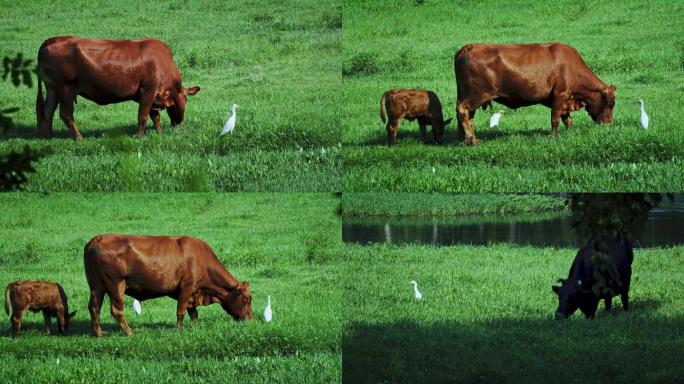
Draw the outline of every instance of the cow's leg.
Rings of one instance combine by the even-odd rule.
[[[100,313],[103,301],[104,295],[104,291],[100,290],[91,290],[89,305],[89,310],[91,318],[91,322],[92,332],[93,336],[101,337],[103,334],[100,323]]]
[[[146,94],[144,94],[139,102],[138,119],[138,137],[144,137],[145,131],[145,127],[148,116],[150,116],[155,95],[155,92],[149,92]]]
[[[160,116],[160,114],[158,110],[151,110],[149,114],[153,121],[153,126],[157,133],[161,133]]]
[[[198,318],[198,312],[196,308],[197,307],[188,307],[187,310],[188,314],[190,317],[191,321],[196,321]]]
[[[426,128],[426,124],[422,119],[418,119],[418,122],[420,130],[421,138],[423,142],[425,142],[427,133]],[[433,129],[433,137],[434,135],[434,127]]]
[[[112,316],[116,319],[121,328],[127,336],[132,336],[133,334],[125,319],[124,312],[124,302],[125,282],[121,281],[116,288],[115,292],[109,292],[110,302],[110,308]]]
[[[567,109],[567,105],[565,97],[557,96],[554,101],[552,107],[551,114],[552,136],[554,137],[558,136],[558,126],[562,115],[569,113]]]
[[[46,86],[46,96],[43,111],[42,127],[40,127],[42,135],[47,138],[51,138],[54,136],[53,127],[53,122],[54,114],[58,105],[57,98],[54,91]]]
[[[475,136],[474,129],[474,125],[472,120],[474,117],[474,110],[471,111],[471,107],[469,101],[463,101],[458,103],[457,108],[457,115],[459,124],[457,137],[461,140],[465,137],[466,145],[477,145],[478,141]]]
[[[629,303],[628,290],[625,290],[621,295],[621,301],[623,305],[623,309],[626,311],[628,311]]]
[[[612,297],[608,297],[604,299],[605,305],[605,307],[606,311],[610,311],[612,307]]]
[[[18,337],[20,335],[21,331],[21,323],[26,310],[24,310],[26,309],[18,311],[14,311],[12,315],[11,320],[13,331],[12,333],[14,337]]]
[[[46,334],[49,335],[50,335],[51,331],[50,332],[51,322],[51,317],[46,309],[42,311],[43,314],[45,326]]]
[[[182,289],[179,295],[177,303],[177,326],[179,329],[183,327],[183,323],[186,310],[190,311],[187,307],[189,301],[192,295],[192,289]]]
[[[389,121],[387,125],[388,143],[389,146],[392,146],[396,144],[396,138],[397,132],[399,128],[401,120],[399,119],[394,119]]]
[[[78,130],[73,116],[75,95],[69,91],[64,94],[65,95],[64,99],[59,102],[60,112],[60,117],[63,121],[67,127],[72,133],[74,137],[74,139],[78,141],[83,140],[83,138]]]
[[[561,116],[562,121],[566,128],[569,129],[572,127],[572,120],[570,114],[570,112],[568,112],[562,115]]]

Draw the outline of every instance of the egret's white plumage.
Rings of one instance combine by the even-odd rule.
[[[232,107],[232,113],[230,117],[224,126],[223,130],[220,135],[221,136],[226,134],[231,133],[235,126],[236,120],[236,109],[238,106],[237,104],[233,104]]]
[[[499,110],[491,116],[490,121],[490,128],[492,128],[498,125],[503,111]]]
[[[268,299],[268,303],[265,309],[264,310],[264,318],[265,322],[271,322],[272,320],[271,298],[271,297],[269,294]]]
[[[414,295],[416,300],[419,301],[422,299],[422,295],[420,291],[418,289],[417,284],[418,283],[414,280],[409,283],[413,285]]]
[[[644,107],[644,103],[643,100],[639,100],[640,104],[641,114],[640,118],[641,124],[644,129],[648,129],[649,122],[649,118],[645,111]]]
[[[136,299],[134,299],[132,306],[137,316],[141,315],[141,306],[140,302]]]

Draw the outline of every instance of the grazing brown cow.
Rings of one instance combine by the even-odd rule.
[[[50,335],[51,317],[56,317],[60,334],[64,336],[68,329],[70,320],[75,315],[76,311],[69,313],[68,306],[67,297],[63,289],[59,284],[50,282],[28,281],[15,281],[7,286],[5,292],[5,311],[8,316],[12,307],[12,313],[11,320],[13,331],[13,336],[19,336],[21,332],[21,324],[23,317],[27,310],[34,312],[42,311],[44,318],[46,333]]]
[[[605,84],[590,70],[576,50],[568,45],[557,43],[545,44],[517,44],[505,45],[483,44],[469,44],[460,49],[455,55],[454,64],[457,86],[457,103],[458,131],[461,138],[465,136],[466,144],[477,144],[473,123],[475,112],[479,107],[485,108],[495,101],[510,108],[516,108],[538,104],[544,105],[552,109],[551,115],[552,135],[557,136],[557,128],[560,118],[568,129],[573,124],[569,113],[585,107],[595,123],[612,124],[612,113],[615,102],[615,86]]]
[[[182,328],[185,310],[193,320],[197,319],[197,306],[218,303],[236,320],[252,319],[251,293],[247,281],[240,282],[231,275],[217,258],[207,243],[192,237],[142,236],[113,234],[97,235],[89,241],[84,250],[84,262],[86,275],[90,290],[89,308],[93,335],[98,337],[102,336],[99,316],[105,293],[110,297],[111,313],[126,334],[130,336],[132,332],[124,317],[124,294],[141,301],[166,296],[177,300],[177,326]]]
[[[444,121],[441,104],[438,97],[434,92],[415,89],[394,89],[384,93],[381,98],[380,105],[380,114],[382,121],[387,123],[386,127],[388,136],[388,142],[389,146],[395,145],[397,132],[402,118],[412,121],[417,119],[420,129],[422,140],[426,140],[426,124],[431,125],[433,138],[435,142],[440,143],[446,126],[450,123],[452,119]]]
[[[200,89],[199,87],[183,88],[181,76],[168,47],[157,39],[127,40],[108,40],[86,39],[70,36],[49,38],[41,46],[38,53],[38,90],[36,106],[39,133],[47,137],[53,137],[52,121],[55,110],[59,104],[61,118],[77,140],[82,140],[73,117],[74,104],[78,95],[102,105],[132,100],[139,103],[138,114],[138,136],[143,136],[148,116],[152,117],[154,128],[161,133],[159,110],[166,109],[172,125],[182,124],[188,95],[195,95]],[[41,82],[45,82],[46,95],[43,99]]]

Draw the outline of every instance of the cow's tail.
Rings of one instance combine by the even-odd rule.
[[[37,85],[38,91],[37,90],[36,106],[37,128],[39,132],[42,132],[44,124],[45,116],[44,110],[45,108],[45,100],[43,95],[42,86],[42,81],[38,75]]]
[[[381,98],[380,105],[380,116],[383,123],[386,123],[386,109],[385,104],[386,100],[387,92],[384,92]]]
[[[10,291],[12,284],[10,284],[6,287],[5,294],[5,301],[4,306],[6,314],[9,316],[10,312]]]

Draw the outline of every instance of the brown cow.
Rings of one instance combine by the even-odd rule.
[[[433,138],[435,142],[440,143],[446,126],[450,123],[452,119],[444,121],[441,104],[435,92],[415,89],[394,89],[386,92],[382,95],[380,103],[380,114],[382,121],[387,123],[386,128],[388,136],[388,146],[396,145],[396,136],[402,118],[412,121],[417,119],[420,129],[422,140],[426,140],[426,124],[431,125]]]
[[[454,64],[457,86],[457,103],[458,131],[461,139],[465,135],[466,144],[477,144],[473,123],[475,111],[481,106],[484,110],[493,100],[510,108],[516,108],[538,104],[544,105],[552,109],[551,115],[552,135],[557,136],[557,128],[560,118],[568,129],[573,124],[569,113],[585,107],[595,123],[612,124],[612,113],[615,102],[615,86],[605,84],[590,70],[576,50],[568,45],[557,43],[546,44],[518,44],[504,45],[482,44],[469,44],[460,49],[455,55]]]
[[[108,40],[86,39],[70,36],[49,38],[41,46],[38,53],[38,90],[36,106],[39,133],[47,137],[53,137],[52,121],[55,110],[59,104],[61,118],[77,140],[83,139],[76,126],[73,115],[74,104],[78,95],[102,105],[132,100],[139,103],[138,114],[138,136],[143,137],[148,116],[152,117],[154,128],[161,133],[159,110],[166,109],[172,125],[182,124],[188,95],[195,95],[200,89],[199,87],[183,88],[181,76],[168,47],[157,39],[127,40]],[[45,82],[46,95],[43,99],[41,82]]]
[[[63,289],[59,284],[50,282],[28,281],[15,281],[7,286],[5,292],[5,311],[8,316],[12,307],[12,313],[11,320],[13,331],[13,336],[18,337],[21,332],[21,324],[23,317],[27,310],[34,312],[42,311],[44,318],[46,333],[50,335],[51,317],[56,317],[58,322],[58,328],[61,335],[64,335],[68,329],[70,320],[77,312],[68,313],[68,306],[67,297]]]
[[[112,234],[94,236],[84,248],[84,262],[86,275],[90,290],[89,308],[93,335],[98,337],[102,336],[99,316],[105,293],[110,297],[111,313],[126,334],[130,336],[132,332],[124,317],[124,293],[140,301],[166,296],[177,300],[177,326],[181,329],[186,309],[192,320],[197,319],[197,306],[220,303],[224,310],[236,320],[252,319],[251,293],[247,281],[240,282],[231,275],[217,258],[207,243],[193,237],[143,236]]]

